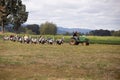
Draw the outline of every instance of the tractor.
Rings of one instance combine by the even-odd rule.
[[[71,45],[78,45],[80,42],[83,46],[84,45],[88,46],[89,44],[89,39],[84,36],[78,36],[80,37],[76,36],[72,36],[74,37],[71,37],[70,42]]]

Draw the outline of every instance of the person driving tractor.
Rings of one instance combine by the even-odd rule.
[[[74,39],[79,40],[79,35],[77,31],[75,32],[73,32],[73,38],[76,38]]]
[[[89,39],[82,35],[80,37],[78,32],[73,32],[73,34],[71,38],[70,43],[72,45],[78,45],[80,43],[83,45],[87,45],[85,46],[89,45]]]

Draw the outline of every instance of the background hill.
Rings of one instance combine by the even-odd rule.
[[[87,33],[93,30],[89,29],[79,28],[68,28],[58,27],[57,34],[65,34],[66,32],[73,33],[75,31],[83,33]]]

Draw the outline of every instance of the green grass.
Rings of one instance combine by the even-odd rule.
[[[120,37],[110,36],[85,36],[90,40],[90,44],[109,44],[116,45],[120,45]],[[52,38],[55,37],[53,38],[58,39],[64,37],[66,43],[69,43],[70,39],[72,36],[56,35],[42,35],[46,37],[46,38],[50,38],[48,37]],[[13,33],[7,33],[3,34],[0,34],[0,39],[5,35],[9,35],[13,34],[16,35]],[[38,37],[41,35],[32,35],[26,34],[28,35],[32,37]],[[20,36],[24,36],[25,34],[17,34]]]
[[[4,41],[0,39],[0,80],[119,80],[120,78],[120,45],[116,45],[96,44],[92,44],[89,46],[84,46],[80,45],[76,46],[68,45],[70,44],[66,43],[62,45],[52,45],[44,44],[46,45],[38,44],[22,44],[17,42],[5,41]]]
[[[103,36],[105,37],[101,36],[89,36],[88,38],[90,39],[90,43],[95,44],[111,44],[120,45],[120,37],[108,36]]]

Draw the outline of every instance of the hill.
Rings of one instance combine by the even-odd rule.
[[[73,33],[75,31],[83,33],[87,33],[91,31],[91,29],[78,28],[68,28],[58,27],[58,29],[57,33],[60,34],[65,34],[66,32]]]

